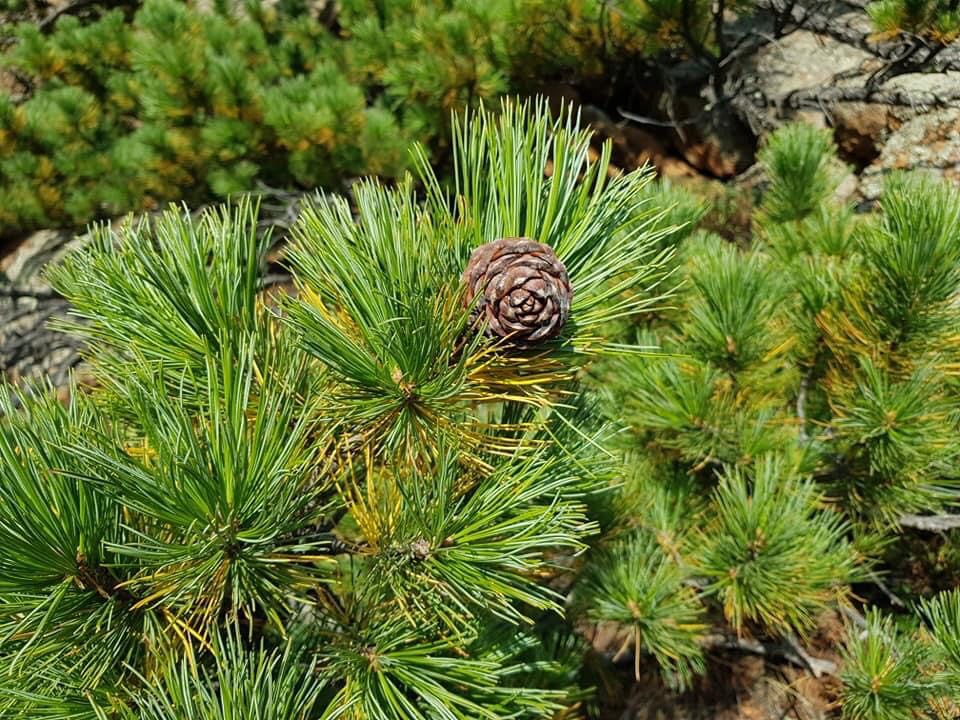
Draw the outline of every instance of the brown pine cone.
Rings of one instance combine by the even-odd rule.
[[[573,293],[565,267],[549,246],[525,237],[500,239],[481,246],[474,251],[463,274],[463,281],[467,286],[466,301],[468,305],[476,299],[475,312],[484,318],[489,335],[508,338],[516,343],[529,344],[557,337],[568,317]]]

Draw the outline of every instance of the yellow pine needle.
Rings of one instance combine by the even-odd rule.
[[[156,457],[156,450],[150,447],[146,438],[139,439],[139,445],[131,443],[124,446],[124,451],[130,456],[139,459],[145,463],[151,459]]]
[[[355,480],[355,474],[351,473],[348,479],[339,486],[349,511],[358,525],[366,541],[374,551],[379,550],[383,539],[391,535],[395,529],[402,507],[403,498],[396,484],[395,478],[387,472],[378,472],[374,464],[372,451],[369,446],[364,449],[365,474],[362,489]]]
[[[326,562],[332,564],[336,564],[335,560],[329,556],[325,555],[312,555],[302,554],[291,555],[276,553],[272,553],[262,558],[264,562],[288,563],[311,562]]]
[[[341,329],[347,336],[356,341],[362,339],[362,334],[351,316],[344,311],[331,311],[317,292],[305,285],[298,287],[300,296],[326,320]]]
[[[163,609],[163,614],[169,625],[180,638],[183,644],[185,652],[191,665],[195,667],[193,648],[191,643],[187,640],[187,636],[193,637],[200,645],[203,649],[215,654],[213,646],[198,632],[188,624],[179,619],[176,615],[167,609]]]
[[[769,351],[762,359],[763,362],[769,362],[788,351],[796,345],[798,339],[795,335],[791,335],[784,340]]]
[[[137,610],[149,608],[158,600],[171,594],[177,589],[173,586],[166,586],[156,590],[149,595],[137,601],[132,607],[133,610]],[[131,580],[118,584],[118,587],[125,587],[135,582],[135,580]]]

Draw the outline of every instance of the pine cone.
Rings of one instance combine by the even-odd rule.
[[[508,338],[516,343],[529,344],[557,337],[568,317],[573,293],[565,267],[550,246],[523,237],[500,239],[477,248],[473,253],[463,274],[463,282],[467,285],[466,301],[469,305],[478,297],[475,307],[476,316],[485,318],[488,335]]]

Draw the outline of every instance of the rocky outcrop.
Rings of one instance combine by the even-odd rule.
[[[894,170],[920,170],[960,183],[960,70],[954,69],[960,45],[943,49],[930,62],[908,67],[898,63],[894,54],[872,35],[869,20],[862,10],[851,6],[828,22],[811,18],[804,27],[764,43],[738,63],[734,73],[744,89],[746,103],[735,104],[760,136],[783,123],[797,120],[832,129],[842,159],[854,169],[859,185],[850,195],[852,200],[874,201],[881,193],[884,177]]]
[[[867,200],[875,200],[881,195],[884,178],[891,172],[899,170],[929,173],[960,185],[960,108],[950,108],[919,115],[909,120],[891,134],[884,144],[878,158],[861,174],[860,193]]]
[[[73,247],[84,241],[68,231],[43,230],[30,235],[0,261],[0,369],[10,381],[18,384],[47,382],[64,392],[71,372],[81,363],[80,342],[50,328],[50,321],[65,317],[68,311],[68,303],[52,290],[43,279],[42,270],[49,262],[55,262]]]
[[[873,56],[859,47],[844,44],[829,36],[804,30],[799,30],[760,47],[755,54],[745,59],[740,69],[741,73],[755,78],[757,88],[774,102],[773,110],[777,110],[776,101],[781,102],[794,93],[811,88],[848,85],[855,84],[857,78],[877,68]]]
[[[89,241],[89,235],[51,229],[35,232],[0,254],[0,378],[21,386],[49,382],[65,398],[72,371],[84,378],[85,372],[80,341],[51,327],[51,322],[69,317],[69,304],[51,288],[44,278],[44,269]],[[274,241],[281,242],[298,215],[300,204],[306,194],[261,187],[258,193],[260,200],[260,232],[270,232]],[[284,290],[290,277],[280,264],[277,252],[271,252],[266,259],[266,273],[263,279],[264,286]]]
[[[888,106],[878,103],[851,102],[838,105],[831,110],[831,120],[840,156],[858,168],[863,168],[875,160],[880,154],[884,143],[890,131],[896,128],[900,123],[893,115]]]

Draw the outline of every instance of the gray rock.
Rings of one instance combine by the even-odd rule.
[[[893,77],[885,83],[885,88],[896,89],[920,96],[928,94],[933,95],[946,95],[960,87],[960,71],[950,71],[939,73],[909,73]]]
[[[960,108],[947,108],[914,117],[890,134],[878,159],[864,171],[861,178],[861,192],[866,200],[875,200],[881,196],[884,178],[891,172],[897,170],[924,172],[960,185]]]
[[[839,42],[831,37],[801,30],[761,47],[754,55],[746,60],[743,71],[756,77],[756,86],[771,100],[782,98],[793,92],[832,84],[843,85],[857,82],[856,78],[866,72],[874,61],[873,57],[865,51]]]
[[[24,289],[43,287],[43,282],[39,275],[44,265],[67,244],[72,236],[61,231],[48,229],[35,232],[20,243],[12,253],[0,261],[0,267],[9,283],[16,287]]]
[[[66,254],[90,241],[89,235],[76,235],[68,230],[40,230],[22,240],[10,253],[0,259],[0,377],[18,383],[45,380],[51,382],[61,395],[65,397],[69,384],[70,373],[76,369],[81,376],[86,372],[81,360],[81,344],[78,340],[49,328],[50,321],[68,316],[69,304],[54,292],[44,280],[43,271],[49,264],[58,262]],[[263,187],[258,191],[262,199],[259,229],[264,232],[271,231],[275,241],[283,238],[298,215],[301,201],[308,194],[290,192]],[[123,218],[114,222],[137,222],[139,218]]]
[[[43,278],[43,269],[51,262],[55,262],[72,248],[86,241],[84,237],[75,238],[72,232],[59,230],[41,230],[27,237],[9,254],[0,261],[3,280],[0,284],[0,371],[10,380],[18,384],[48,381],[61,393],[65,392],[71,370],[80,364],[79,342],[49,328],[49,322],[54,319],[66,317],[68,304],[52,290]]]

